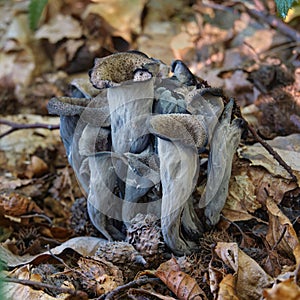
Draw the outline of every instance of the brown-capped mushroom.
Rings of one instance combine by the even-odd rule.
[[[100,89],[118,85],[120,83],[134,79],[134,73],[137,69],[141,69],[147,66],[147,69],[155,76],[159,71],[161,62],[150,58],[143,53],[136,51],[127,51],[129,52],[116,53],[106,57],[100,58],[95,58],[95,63],[93,68],[90,72],[90,80],[94,87]]]

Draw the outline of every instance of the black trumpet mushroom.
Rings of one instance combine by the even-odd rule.
[[[89,73],[89,79],[74,81],[72,85],[73,96],[53,98],[49,101],[48,108],[50,114],[61,115],[61,137],[66,149],[69,162],[73,168],[88,202],[88,210],[91,221],[104,237],[111,241],[126,239],[126,232],[132,232],[136,222],[136,217],[160,221],[161,231],[164,242],[172,252],[179,255],[191,253],[198,250],[197,241],[204,231],[207,224],[214,225],[219,221],[221,211],[226,201],[233,157],[243,132],[243,122],[233,112],[233,100],[227,101],[219,89],[212,88],[197,79],[182,61],[175,60],[170,68],[162,62],[137,51],[128,51],[97,59],[93,68]],[[198,182],[201,156],[204,149],[209,152],[206,188],[199,200],[194,192]],[[199,208],[204,209],[201,217],[196,213]],[[149,238],[147,242],[155,240],[160,243],[159,238],[153,239]]]

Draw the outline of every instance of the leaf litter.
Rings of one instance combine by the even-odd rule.
[[[46,104],[51,97],[71,94],[68,85],[74,78],[87,78],[87,71],[92,67],[94,58],[129,49],[138,49],[169,64],[173,59],[182,59],[195,74],[213,86],[222,88],[227,96],[233,96],[241,107],[245,117],[281,156],[292,169],[298,180],[292,183],[289,175],[250,135],[241,142],[233,162],[228,195],[219,223],[200,238],[198,251],[188,256],[171,258],[171,253],[165,249],[146,251],[144,241],[154,231],[160,241],[158,223],[142,223],[138,219],[127,240],[145,256],[148,265],[137,267],[127,255],[133,255],[127,244],[116,249],[112,257],[121,257],[121,265],[109,260],[113,246],[109,246],[89,221],[87,209],[73,172],[68,166],[58,132],[41,129],[18,130],[0,139],[1,182],[0,186],[1,258],[7,266],[3,272],[7,277],[49,284],[50,288],[6,282],[6,296],[10,299],[48,299],[77,297],[69,291],[84,291],[86,299],[110,297],[111,290],[119,292],[114,296],[135,299],[198,299],[196,295],[210,299],[297,299],[299,295],[299,265],[300,261],[299,230],[300,193],[299,184],[299,78],[299,41],[284,33],[281,26],[273,26],[251,10],[269,12],[271,16],[276,16],[274,1],[254,1],[244,5],[229,1],[222,2],[156,1],[66,1],[48,1],[36,32],[29,31],[27,22],[29,1],[5,1],[1,4],[1,50],[0,54],[1,118],[15,122],[29,124],[35,123],[58,124],[58,118],[46,117]],[[193,195],[202,195],[205,179],[204,172]],[[157,271],[149,271],[146,279],[136,274],[148,269]],[[163,277],[162,282],[151,281],[156,273]],[[167,265],[166,271],[162,271],[167,261],[178,267]],[[102,249],[101,258],[97,258],[97,249]],[[1,133],[8,129],[1,124]],[[84,225],[79,226],[79,220],[84,221]],[[133,286],[126,288],[127,282]]]

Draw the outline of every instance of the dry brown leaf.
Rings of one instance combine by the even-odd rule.
[[[268,196],[272,197],[276,203],[280,203],[282,200],[286,192],[293,190],[297,187],[297,183],[288,181],[286,179],[279,177],[275,177],[262,167],[249,167],[249,163],[245,162],[239,162],[238,164],[234,164],[231,179],[230,178],[229,192],[226,203],[222,212],[226,218],[232,221],[244,221],[257,218],[252,214],[264,204],[265,204]],[[260,222],[262,220],[256,219]]]
[[[60,255],[63,251],[67,249],[71,249],[83,256],[93,256],[96,252],[100,245],[108,241],[103,239],[92,237],[77,237],[71,239],[56,247],[50,250],[55,255]],[[31,256],[33,255],[25,255],[21,256],[15,255],[6,248],[2,243],[0,246],[0,257],[6,262],[9,267],[16,267],[28,263],[36,263],[46,261],[51,257],[51,254],[47,251],[37,255]]]
[[[38,150],[49,149],[56,147],[61,144],[60,134],[58,130],[51,131],[47,129],[29,129],[25,130],[18,130],[0,139],[0,152],[4,152],[6,158],[5,169],[14,172],[18,171],[18,166],[26,164],[27,159]],[[55,117],[45,117],[37,115],[26,114],[28,115],[16,115],[3,117],[4,120],[22,124],[22,123],[29,124],[39,123],[53,125],[59,124],[59,118]],[[0,133],[4,133],[10,127],[2,125],[0,127]]]
[[[294,170],[295,174],[298,178],[298,183],[300,183],[300,134],[293,134],[283,137],[277,137],[272,140],[268,142],[279,154],[290,167]],[[287,172],[260,144],[257,143],[251,146],[245,146],[238,151],[240,159],[241,158],[249,159],[254,166],[262,166],[275,176],[280,176],[284,178],[290,179],[290,176]]]
[[[211,293],[215,296],[213,297],[216,298],[218,294],[218,291],[220,287],[219,285],[222,280],[222,279],[224,276],[223,272],[217,268],[216,268],[212,266],[214,258],[212,258],[209,264],[208,272],[209,280],[209,284]]]
[[[235,271],[236,281],[236,293],[237,297],[241,298],[246,300],[261,299],[263,290],[270,284],[273,280],[255,261],[238,248],[237,243],[227,243],[219,242],[215,248],[216,254],[222,259],[224,263],[231,267]]]
[[[234,175],[230,178],[229,189],[229,193],[226,202],[225,206],[222,212],[226,218],[232,221],[243,221],[252,219],[253,217],[252,213],[261,207],[261,203],[258,202],[255,193],[256,187],[250,179],[247,174],[247,170],[241,170],[241,174]]]
[[[236,294],[236,280],[235,276],[231,274],[227,274],[220,283],[219,286],[219,290],[217,300],[229,300],[227,299],[233,300],[237,300],[239,299]]]
[[[130,1],[122,0],[114,0],[110,1],[100,0],[93,0],[94,3],[88,5],[84,13],[83,18],[87,16],[92,13],[97,14],[104,18],[114,29],[113,36],[120,36],[130,43],[132,40],[132,34],[139,34],[141,31],[141,17],[146,1],[144,0],[134,0]]]
[[[24,175],[28,178],[39,177],[46,174],[48,171],[48,165],[40,158],[34,155],[31,158],[30,164],[28,165]]]
[[[281,299],[288,300],[295,300],[300,299],[300,287],[295,283],[294,279],[289,279],[287,280],[274,285],[272,288],[264,290],[263,295],[265,300],[283,300]]]
[[[178,298],[183,300],[194,299],[207,299],[206,295],[193,278],[184,272],[180,271],[180,267],[178,263],[174,257],[169,260],[168,262],[162,263],[158,269],[156,270],[155,275],[163,281],[166,285]]]
[[[268,232],[266,236],[266,239],[271,247],[275,247],[277,250],[282,252],[290,257],[293,257],[294,248],[299,247],[299,240],[293,226],[290,221],[280,210],[272,198],[269,197],[266,202],[266,206],[269,214],[269,227]]]
[[[112,290],[123,284],[123,277],[122,273],[119,268],[114,265],[106,260],[95,257],[91,258],[85,258],[83,257],[79,259],[78,263],[80,274],[80,279],[86,290],[87,290],[99,296]],[[75,272],[73,276],[77,277],[79,273]]]
[[[49,23],[41,26],[37,31],[35,35],[36,39],[48,39],[50,43],[54,44],[61,40],[65,38],[74,39],[82,37],[82,28],[79,22],[75,19],[69,15],[57,14],[51,19]]]
[[[1,295],[5,295],[5,299],[17,299],[30,300],[37,299],[50,300],[54,300],[58,298],[51,296],[42,290],[37,290],[29,286],[16,283],[6,282],[1,289]],[[10,273],[10,277],[14,277],[19,279],[36,281],[41,283],[41,277],[36,274],[31,274],[28,264],[17,269]],[[67,294],[60,294],[59,299],[66,299],[70,296]]]
[[[32,199],[23,195],[19,194],[15,192],[10,192],[12,193],[4,193],[0,194],[0,214],[8,216],[17,217],[21,216],[25,214],[34,213],[42,213],[42,211]]]

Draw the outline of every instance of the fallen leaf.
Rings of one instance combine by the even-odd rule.
[[[19,217],[25,214],[34,213],[42,213],[42,211],[32,199],[23,195],[19,194],[15,192],[10,192],[12,193],[4,193],[0,194],[0,214],[3,215],[15,217]]]
[[[180,271],[180,267],[178,263],[174,257],[169,260],[168,262],[162,263],[156,271],[155,275],[163,281],[166,285],[180,300],[197,299],[196,296],[200,299],[207,299],[206,295],[193,278],[184,272]]]
[[[258,263],[247,255],[241,250],[237,247],[239,246],[235,243],[227,243],[219,242],[215,248],[216,253],[223,261],[226,264],[235,271],[236,281],[236,294],[239,298],[244,299],[261,299],[263,291],[273,280],[258,264]]]
[[[290,300],[295,300],[300,299],[300,287],[295,283],[294,279],[289,279],[287,280],[274,285],[273,287],[269,289],[265,289],[263,293],[264,299],[269,300],[283,300],[281,299]]]
[[[116,288],[120,285],[124,284],[123,279],[122,273],[118,267],[107,261],[96,257],[90,258],[85,258],[83,257],[79,259],[78,264],[79,267],[78,270],[80,273],[80,278],[86,290],[98,296],[106,293]],[[78,278],[78,272],[74,272],[73,276]]]
[[[108,241],[100,238],[92,237],[77,237],[71,239],[56,247],[50,250],[55,255],[60,255],[63,251],[67,249],[71,249],[83,256],[93,256],[96,252],[100,245]],[[42,253],[34,256],[28,255],[19,256],[15,255],[6,248],[2,243],[0,246],[0,255],[1,259],[6,262],[9,267],[15,267],[26,264],[32,264],[40,262],[47,261],[51,255],[48,251]]]
[[[48,172],[48,166],[42,159],[37,156],[33,155],[31,158],[30,164],[27,167],[26,172],[25,170],[25,175],[27,178],[40,177]]]
[[[300,183],[300,134],[292,134],[285,137],[277,137],[270,141],[268,141],[268,144],[273,147],[289,166],[291,167],[298,179],[298,183]],[[261,145],[257,143],[251,146],[245,146],[238,151],[238,152],[240,158],[249,159],[254,166],[262,166],[275,176],[280,176],[287,179],[290,179],[290,176],[284,168],[268,153],[266,149],[261,146]]]
[[[236,294],[236,280],[235,276],[231,274],[227,274],[220,283],[219,286],[219,290],[217,300],[228,300],[226,299],[235,300],[239,300],[239,299]]]
[[[36,39],[48,39],[50,43],[54,44],[61,40],[65,38],[72,39],[80,38],[82,35],[82,28],[79,22],[75,19],[69,15],[57,14],[51,19],[49,23],[43,25],[36,31],[35,36]]]
[[[130,1],[122,0],[114,0],[110,1],[100,0],[93,0],[94,3],[89,4],[84,13],[84,17],[92,13],[97,14],[104,18],[114,29],[113,36],[120,36],[130,43],[132,40],[132,34],[139,34],[141,31],[141,17],[146,1],[144,0],[134,0]]]
[[[266,236],[266,239],[271,247],[275,247],[277,250],[282,252],[289,257],[293,257],[294,248],[299,247],[299,240],[297,235],[290,221],[280,210],[272,198],[269,197],[266,202],[266,206],[268,211],[269,217],[269,227],[268,232]]]

